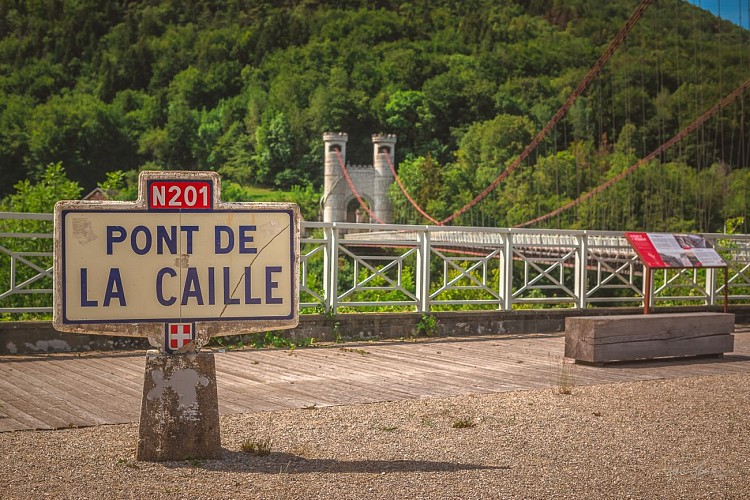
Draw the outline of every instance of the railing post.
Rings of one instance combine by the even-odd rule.
[[[15,292],[16,284],[16,258],[15,254],[11,254],[10,265],[10,287],[9,292]]]
[[[716,279],[717,277],[716,268],[706,268],[706,281],[705,286],[707,296],[706,297],[706,305],[712,306],[716,304],[716,296],[717,284]]]
[[[416,292],[418,301],[417,308],[417,312],[428,313],[430,309],[430,302],[429,298],[430,290],[430,258],[431,254],[430,249],[431,244],[429,227],[425,226],[423,230],[417,232],[417,244],[418,242],[417,255]]]
[[[509,230],[505,235],[503,243],[503,251],[501,257],[501,279],[500,286],[503,299],[502,308],[507,311],[511,310],[513,299],[513,253],[512,230]]]
[[[588,235],[586,231],[583,231],[583,234],[578,237],[578,249],[575,260],[575,280],[574,289],[576,296],[576,307],[584,310],[587,306],[587,270],[588,248]]]
[[[338,229],[334,223],[324,228],[324,232],[326,243],[324,254],[324,297],[326,314],[335,314],[337,306],[338,286],[337,288],[338,278]]]

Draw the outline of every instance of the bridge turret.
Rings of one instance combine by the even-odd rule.
[[[324,191],[321,203],[323,210],[323,222],[346,221],[346,206],[345,202],[346,190],[343,190],[337,185],[344,182],[340,164],[345,165],[346,159],[346,146],[348,139],[348,134],[339,132],[324,132],[323,137],[325,150],[324,179]]]
[[[395,146],[397,139],[396,135],[390,134],[375,134],[372,136],[373,148],[373,165],[375,172],[373,187],[373,200],[374,204],[373,211],[381,220],[387,223],[392,223],[392,206],[387,195],[387,190],[394,180],[389,163],[395,166]]]

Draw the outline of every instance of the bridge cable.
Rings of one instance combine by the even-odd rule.
[[[425,212],[413,199],[406,190],[397,173],[390,158],[390,154],[384,153],[386,155],[388,164],[393,175],[400,189],[404,195],[414,208],[422,215],[430,221],[438,225],[441,223],[435,219]]]
[[[578,98],[600,71],[642,16],[647,8],[655,0],[642,0],[631,16],[626,22],[612,41],[583,79],[558,110],[520,155],[513,160],[510,165],[497,176],[493,182],[471,201],[448,217],[439,222],[439,225],[444,225],[472,208],[499,185],[507,176],[520,166],[520,165],[541,142],[549,132],[565,115]]]
[[[723,98],[720,102],[715,105],[669,140],[616,176],[576,199],[555,210],[524,223],[515,225],[516,228],[525,227],[535,223],[540,222],[555,216],[575,206],[610,187],[630,174],[637,169],[650,161],[680,141],[700,127],[705,122],[734,101],[740,96],[750,87],[750,79],[748,79],[731,93]]]
[[[628,35],[635,24],[639,21],[646,9],[655,0],[643,0],[600,57],[572,94],[527,147],[491,184],[469,203],[442,221],[438,221],[426,213],[413,199],[406,190],[388,156],[389,166],[400,189],[407,199],[417,211],[429,220],[439,225],[443,225],[469,210],[497,187],[501,181],[516,169],[542,141],[549,132],[566,113],[569,109],[597,75],[605,64]]]

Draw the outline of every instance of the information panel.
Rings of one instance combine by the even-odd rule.
[[[653,268],[683,268],[706,267],[725,267],[727,264],[709,244],[703,236],[690,234],[651,233],[639,232],[630,232],[625,234],[626,238],[646,266]]]
[[[54,327],[59,330],[76,332],[144,336],[167,350],[178,350],[192,343],[202,345],[209,337],[295,327],[298,322],[299,208],[291,203],[223,203],[220,199],[219,176],[212,172],[142,172],[139,181],[139,198],[137,202],[62,201],[55,206],[55,290]]]

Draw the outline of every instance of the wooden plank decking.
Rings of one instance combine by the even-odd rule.
[[[383,342],[303,349],[234,351],[216,354],[217,377],[220,414],[230,414],[315,406],[344,405],[374,402],[557,387],[562,368],[564,341],[562,336],[493,337],[441,339],[413,342]],[[133,422],[139,419],[145,360],[145,353],[122,353],[10,356],[0,358],[0,432],[28,429],[47,429]],[[750,371],[750,327],[742,327],[735,333],[735,351],[722,358],[689,358],[612,364],[602,368],[576,365],[572,375],[574,385],[606,384],[627,381],[717,375]]]

